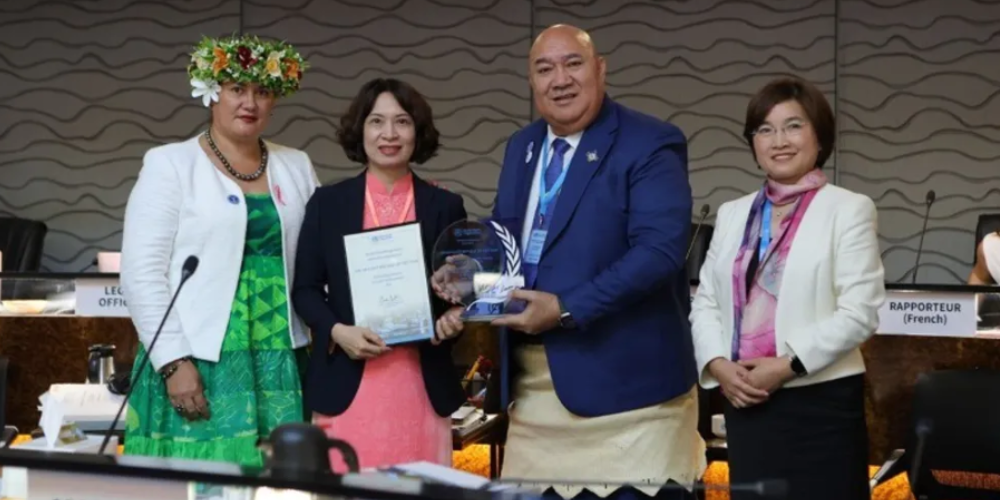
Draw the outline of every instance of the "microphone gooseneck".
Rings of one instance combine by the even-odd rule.
[[[692,235],[690,243],[685,256],[685,262],[688,259],[697,239],[697,236],[701,228],[710,212],[710,204],[704,204],[701,208],[700,213],[699,220]]]
[[[925,196],[925,213],[923,217],[922,228],[913,270],[911,277],[911,284],[915,284],[919,270],[920,260],[929,218],[930,209],[936,198],[936,192],[932,189],[927,192]]]
[[[178,286],[172,297],[170,302],[152,339],[142,358],[139,362],[139,368],[134,379],[130,385],[118,410],[116,415],[105,433],[98,455],[103,455],[108,445],[115,428],[128,402],[136,383],[140,379],[146,368],[150,354],[153,350],[178,296],[184,285],[197,269],[199,262],[198,256],[190,255],[183,263],[180,281]]]
[[[926,441],[931,432],[931,423],[928,419],[924,418],[917,423],[915,430],[917,441],[916,449],[911,461],[909,483],[915,494],[919,488],[918,482],[920,469],[925,451]],[[917,500],[924,500],[927,495],[919,495]]]

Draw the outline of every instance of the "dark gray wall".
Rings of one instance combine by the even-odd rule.
[[[624,103],[679,124],[690,139],[691,177],[697,204],[718,205],[756,188],[762,180],[739,133],[748,96],[772,77],[792,73],[811,79],[837,104],[841,131],[839,149],[827,172],[842,185],[876,199],[888,280],[903,279],[912,266],[927,188],[936,189],[938,201],[932,212],[919,279],[926,282],[963,281],[971,264],[976,217],[1000,200],[996,171],[1000,83],[1000,2],[993,0],[866,1],[862,0],[717,0],[646,2],[607,0],[208,0],[204,2],[124,0],[80,1],[4,0],[0,5],[0,212],[45,220],[51,228],[44,265],[51,270],[84,269],[98,249],[118,249],[124,205],[146,149],[160,143],[186,139],[205,127],[206,111],[190,97],[185,70],[188,49],[201,36],[243,31],[289,40],[302,50],[313,66],[304,79],[304,90],[278,107],[267,134],[272,140],[308,150],[327,184],[358,172],[333,141],[333,125],[359,86],[372,77],[390,75],[407,79],[430,98],[445,142],[440,155],[419,171],[464,195],[470,213],[484,215],[491,206],[505,139],[532,118],[525,59],[533,34],[550,23],[567,22],[589,29],[609,63],[610,93]]]

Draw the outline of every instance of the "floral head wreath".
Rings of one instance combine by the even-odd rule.
[[[291,45],[280,41],[262,41],[254,36],[233,36],[217,39],[206,37],[194,48],[188,70],[192,87],[192,97],[200,98],[207,108],[212,101],[218,102],[222,83],[231,82],[257,85],[272,92],[276,97],[285,97],[298,90],[304,70],[308,68],[308,64]]]

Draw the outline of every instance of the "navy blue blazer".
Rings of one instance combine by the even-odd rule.
[[[312,331],[312,350],[304,383],[304,397],[307,410],[334,417],[347,410],[357,393],[366,361],[350,359],[342,348],[330,353],[330,332],[336,323],[354,325],[354,318],[343,239],[345,235],[361,232],[363,228],[365,185],[365,172],[356,177],[317,189],[307,204],[297,250],[292,302],[295,309]],[[418,344],[425,388],[434,409],[441,416],[449,416],[466,401],[459,375],[451,357],[452,340],[437,346],[425,341]],[[414,174],[414,203],[417,220],[421,223],[421,232],[428,272],[431,268],[432,251],[437,238],[450,224],[468,218],[461,196],[430,185]],[[450,307],[434,295],[427,281],[436,319]]]
[[[573,331],[557,329],[542,334],[556,392],[563,405],[575,415],[592,417],[628,411],[668,401],[691,390],[697,379],[690,324],[690,291],[684,270],[692,213],[692,195],[688,180],[686,138],[676,126],[625,107],[605,96],[597,120],[586,129],[574,154],[554,211],[540,260],[534,288],[558,295],[580,327]],[[521,232],[536,164],[547,133],[547,124],[541,119],[512,135],[507,144],[492,218],[508,226],[518,236]],[[510,340],[506,332],[501,332],[502,372],[501,403],[505,409],[510,399],[510,378],[518,367],[510,366]]]

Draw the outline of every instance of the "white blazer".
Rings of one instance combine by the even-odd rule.
[[[801,222],[787,258],[777,302],[775,332],[778,355],[796,354],[809,374],[786,383],[788,387],[808,385],[863,373],[865,368],[859,347],[877,330],[879,309],[885,299],[884,272],[877,239],[877,216],[874,204],[868,197],[828,184],[818,191]],[[756,192],[720,206],[707,257],[700,271],[700,282],[692,304],[691,320],[700,384],[707,389],[719,384],[707,369],[707,363],[718,357],[731,359],[734,330],[733,267]]]
[[[121,283],[129,311],[142,343],[148,348],[179,282],[183,263],[191,254],[199,258],[199,266],[182,290],[150,356],[154,368],[159,369],[168,362],[186,356],[218,362],[238,283],[246,235],[247,211],[244,194],[236,182],[218,170],[198,144],[200,134],[186,141],[155,147],[145,154],[142,168],[129,198],[125,212],[121,267]],[[306,327],[293,310],[290,296],[297,243],[306,203],[319,184],[308,154],[301,151],[267,142],[269,157],[266,172],[271,194],[281,220],[290,333],[295,348],[309,344]]]

